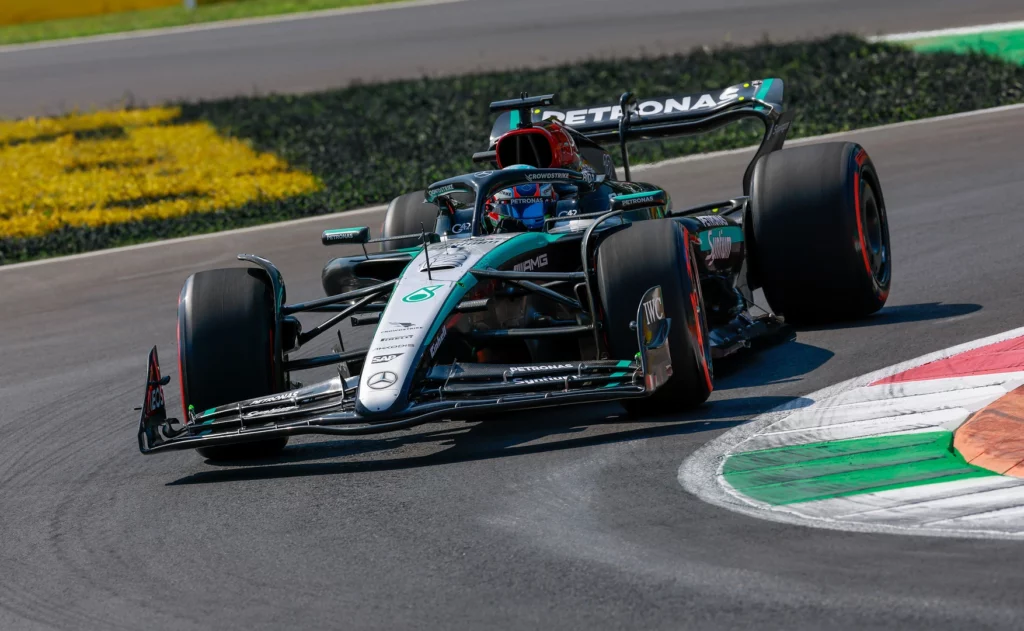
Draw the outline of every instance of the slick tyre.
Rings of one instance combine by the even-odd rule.
[[[753,174],[751,202],[752,270],[762,286],[769,306],[791,323],[823,323],[866,316],[879,310],[888,298],[892,275],[891,253],[885,204],[875,167],[863,148],[854,143],[824,143],[775,152],[760,159]]]
[[[697,276],[696,262],[691,255],[690,234],[681,224],[669,219],[638,222],[608,237],[598,248],[597,261],[598,288],[604,317],[606,337],[612,359],[632,359],[638,351],[637,333],[629,325],[637,319],[637,310],[644,293],[653,286],[661,285],[666,315],[670,319],[669,348],[672,360],[672,377],[649,398],[626,401],[626,407],[632,414],[649,415],[677,412],[698,406],[708,398],[713,387],[707,326]]]
[[[419,191],[398,197],[391,201],[387,209],[381,231],[381,237],[385,237],[409,234],[418,234],[423,230],[430,233],[434,230],[437,217],[437,207],[432,204],[424,204],[424,191]],[[421,241],[416,238],[382,242],[380,247],[382,252],[387,252],[421,245]]]
[[[189,277],[184,284],[179,301],[178,316],[182,398],[186,408],[191,404],[197,411],[279,392],[282,387],[280,372],[281,358],[274,356],[274,335],[273,292],[263,270],[248,268],[230,268],[200,272]],[[248,459],[273,455],[285,447],[288,438],[276,438],[241,444],[197,449],[201,455],[212,460]]]

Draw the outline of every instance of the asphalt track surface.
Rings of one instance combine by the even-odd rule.
[[[630,420],[617,405],[571,408],[474,424],[435,424],[381,438],[295,440],[279,460],[229,466],[212,465],[190,451],[145,457],[137,452],[135,435],[147,350],[156,343],[175,385],[175,303],[183,278],[196,270],[232,264],[234,252],[261,252],[283,268],[291,301],[320,296],[319,270],[331,253],[318,244],[319,230],[346,224],[338,219],[0,270],[0,607],[1,629],[550,628],[916,628],[1017,627],[1024,623],[1018,574],[1024,551],[1019,543],[832,532],[757,520],[705,504],[678,486],[679,463],[709,439],[762,411],[850,377],[946,347],[1020,326],[1023,270],[1019,148],[1024,141],[1024,109],[849,135],[867,146],[882,176],[891,225],[896,280],[887,308],[866,321],[799,332],[796,339],[719,369],[718,387],[709,404],[688,416]],[[644,179],[668,185],[678,206],[735,194],[745,155],[728,155],[645,171]],[[379,211],[349,220],[378,225]],[[178,409],[176,388],[171,387],[168,407]]]
[[[271,92],[305,92],[335,87],[355,80],[372,81],[527,66],[541,66],[589,58],[687,51],[696,47],[754,43],[769,36],[776,41],[820,36],[841,31],[872,35],[1024,19],[1024,4],[1016,0],[559,0],[466,0],[456,3],[112,41],[0,51],[0,116],[28,116],[114,105],[119,102],[154,104],[167,100],[209,98]]]

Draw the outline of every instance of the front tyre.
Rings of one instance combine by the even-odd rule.
[[[637,333],[629,326],[636,318],[638,306],[645,292],[656,284],[661,286],[666,314],[671,320],[669,332],[669,348],[672,360],[672,377],[648,398],[624,401],[627,408],[633,414],[652,415],[678,412],[698,406],[707,399],[713,388],[708,332],[697,276],[696,262],[692,255],[689,232],[678,222],[668,219],[640,221],[610,236],[598,246],[597,263],[598,288],[604,313],[605,334],[612,359],[633,358],[638,351]]]
[[[229,268],[199,272],[189,277],[183,287],[178,306],[180,378],[183,404],[201,411],[217,406],[272,394],[282,389],[280,371],[281,359],[274,354],[274,313],[273,292],[264,271],[252,268]],[[236,445],[199,448],[198,453],[212,461],[264,457],[281,451],[287,443],[287,436]]]
[[[891,253],[886,210],[878,177],[872,162],[865,150],[856,143],[839,142],[805,146],[772,153],[760,159],[754,171],[751,200],[753,270],[772,309],[794,323],[825,322],[866,316],[879,310],[888,298],[892,275]]]

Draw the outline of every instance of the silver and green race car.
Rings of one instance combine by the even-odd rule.
[[[152,349],[138,438],[142,453],[196,448],[209,459],[273,454],[296,434],[360,435],[386,432],[441,420],[483,420],[505,411],[619,400],[633,413],[656,414],[686,410],[704,403],[714,387],[713,362],[747,348],[757,339],[784,335],[787,323],[864,317],[884,305],[892,278],[888,226],[879,178],[865,150],[854,143],[828,143],[781,150],[792,119],[782,108],[782,80],[766,78],[707,93],[639,100],[627,92],[614,104],[575,110],[555,110],[553,94],[491,103],[497,118],[488,149],[473,156],[484,170],[454,177],[393,200],[387,210],[381,236],[373,239],[366,227],[325,230],[322,243],[359,246],[359,253],[330,260],[321,275],[326,297],[289,304],[281,274],[269,260],[250,254],[238,255],[248,266],[198,272],[185,281],[178,304],[178,355],[183,418],[168,418],[156,348]],[[742,196],[678,211],[663,188],[631,179],[626,142],[704,132],[747,117],[764,122],[764,138],[742,180]],[[369,347],[302,357],[303,346],[347,320],[354,327],[375,327]],[[527,220],[497,209],[539,203],[521,190],[546,191],[547,212]],[[335,365],[330,380],[301,386],[301,371]],[[297,313],[325,313],[323,322],[304,331]],[[753,290],[762,288],[771,312],[754,308]],[[618,168],[605,145],[620,146]]]

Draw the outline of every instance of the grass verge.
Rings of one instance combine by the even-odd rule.
[[[257,17],[386,3],[398,0],[246,0],[205,5],[201,4],[193,11],[186,11],[183,6],[149,9],[14,25],[0,26],[0,45],[7,45],[160,28],[179,26],[235,19]]]
[[[166,147],[141,150],[147,165],[94,159],[85,170],[134,168],[140,188],[147,177],[172,178],[175,170],[205,158],[199,153],[191,160],[173,145],[187,143],[189,129],[213,129],[237,152],[239,143],[252,150],[248,159],[280,160],[275,172],[290,183],[294,173],[313,176],[304,192],[288,194],[284,184],[253,186],[246,197],[229,205],[190,206],[207,198],[182,187],[180,198],[156,198],[119,192],[101,200],[83,198],[81,220],[58,222],[35,234],[0,233],[0,263],[64,254],[339,211],[379,203],[453,174],[474,170],[470,154],[485,148],[492,120],[487,107],[490,100],[515,97],[523,89],[535,94],[558,92],[560,105],[576,107],[608,102],[627,89],[650,97],[724,87],[744,80],[774,76],[786,80],[786,105],[798,115],[789,136],[800,137],[942,115],[1024,101],[1024,67],[984,55],[920,54],[901,46],[869,43],[855,37],[836,37],[820,41],[750,47],[637,60],[601,61],[551,68],[356,86],[314,94],[241,98],[181,105],[173,117],[153,123]],[[59,143],[68,156],[103,154],[99,144],[137,136],[139,130],[114,120],[102,131],[71,130],[73,118],[0,123],[0,191],[18,188],[23,192],[0,203],[0,220],[70,211],[33,192],[45,186],[29,147]],[[759,129],[736,125],[713,135],[636,144],[630,155],[638,162],[653,161],[691,153],[747,146],[759,139]],[[50,132],[11,142],[5,125],[45,126]],[[102,222],[105,209],[123,210],[125,198],[133,199],[133,219]],[[182,212],[154,213],[150,204],[170,201]],[[169,185],[160,189],[165,197],[178,190]],[[176,179],[197,186],[195,176]]]
[[[1006,31],[996,31],[966,35],[954,35],[930,37],[904,41],[903,43],[920,52],[932,52],[943,51],[963,54],[968,53],[982,53],[1016,63],[1024,65],[1024,30],[1010,30]]]

